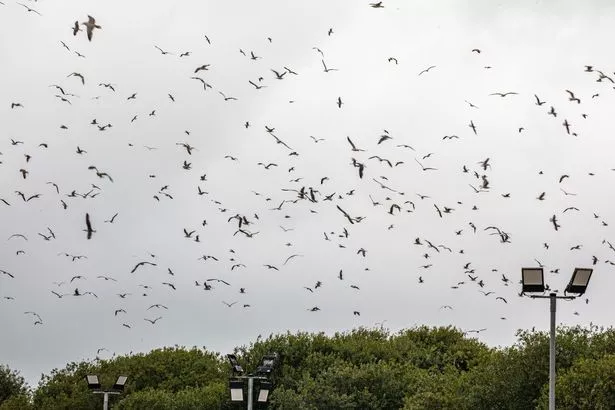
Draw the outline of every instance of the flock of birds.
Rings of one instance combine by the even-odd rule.
[[[338,225],[321,227],[318,240],[361,259],[362,269],[369,274],[377,269],[368,265],[370,249],[366,246],[352,248],[355,227],[386,216],[390,222],[371,230],[403,230],[403,215],[431,215],[443,220],[453,213],[467,215],[465,225],[452,227],[448,238],[435,239],[427,232],[409,238],[408,249],[417,253],[424,262],[416,268],[416,286],[432,280],[440,258],[450,254],[466,260],[460,264],[457,279],[445,286],[453,290],[472,287],[476,293],[505,306],[518,291],[510,274],[495,267],[486,272],[477,268],[461,246],[467,236],[495,237],[504,247],[512,243],[514,235],[503,227],[481,222],[477,206],[460,201],[444,204],[437,199],[438,191],[417,193],[392,182],[394,173],[417,176],[441,173],[437,152],[421,152],[411,143],[388,128],[374,134],[371,143],[346,135],[337,136],[347,146],[340,162],[354,177],[349,181],[335,175],[313,175],[308,167],[302,167],[301,158],[320,155],[317,150],[331,140],[311,135],[300,137],[286,135],[271,124],[254,124],[248,118],[236,128],[258,135],[260,143],[277,159],[260,161],[250,168],[237,153],[228,153],[217,159],[253,175],[260,171],[259,178],[266,180],[271,173],[288,175],[286,186],[269,185],[266,192],[245,188],[244,196],[260,201],[260,208],[247,211],[239,204],[224,203],[208,188],[209,174],[202,171],[199,154],[208,151],[207,141],[186,130],[180,131],[182,136],[164,146],[128,143],[130,152],[140,148],[144,155],[161,150],[178,150],[185,156],[176,166],[184,172],[195,200],[209,199],[208,216],[169,234],[185,241],[209,243],[222,233],[207,231],[213,220],[233,228],[228,232],[234,241],[254,241],[254,250],[270,246],[267,240],[259,241],[265,231],[281,238],[286,252],[273,263],[270,255],[258,265],[247,265],[234,247],[226,255],[202,253],[205,246],[194,252],[194,258],[219,273],[210,277],[194,276],[194,287],[210,293],[220,288],[233,288],[238,300],[217,300],[228,308],[253,309],[253,303],[248,300],[252,290],[237,284],[224,271],[280,272],[291,264],[299,264],[317,256],[309,249],[295,250],[295,244],[284,236],[300,228],[292,223],[299,218],[310,218],[317,226],[319,213],[332,215]],[[24,220],[32,210],[55,206],[70,214],[78,203],[87,203],[90,210],[112,184],[119,184],[124,176],[100,164],[83,166],[88,188],[68,188],[60,181],[46,181],[44,187],[32,182],[32,174],[42,174],[36,161],[53,147],[54,141],[22,136],[10,136],[0,143],[0,171],[5,179],[30,189],[13,189],[5,182],[0,193],[0,207],[19,208]],[[147,317],[135,317],[120,303],[130,297],[147,296],[155,289],[166,288],[170,292],[186,292],[175,281],[177,269],[162,262],[157,254],[146,251],[147,256],[137,260],[123,272],[105,275],[77,274],[63,277],[49,276],[50,299],[89,298],[104,300],[119,326],[131,329],[139,323],[156,326],[171,307],[155,301],[143,304]],[[5,238],[16,260],[11,266],[19,266],[19,258],[37,257],[29,253],[43,245],[34,242],[50,243],[60,241],[67,231],[80,231],[84,241],[96,242],[103,231],[107,234],[123,221],[123,209],[119,208],[84,212],[78,215],[81,226],[46,226],[28,231],[10,232]],[[80,105],[79,96],[101,90],[108,94],[91,97],[102,102],[112,93],[128,104],[139,98],[139,91],[125,91],[121,84],[94,80],[100,73],[72,71],[69,67],[67,76],[50,85],[58,104]],[[476,196],[496,196],[503,201],[511,199],[511,193],[492,183],[491,168],[498,166],[494,155],[466,162],[453,177],[463,179],[463,189]],[[531,95],[505,90],[484,95],[485,103],[502,99],[518,99],[550,120],[561,122],[562,137],[582,138],[575,124],[588,118],[586,111],[575,112],[576,118],[565,117],[556,106],[536,94]],[[214,63],[197,62],[185,77],[208,97],[215,90],[221,104],[234,104],[243,98],[241,94],[232,95],[216,88],[206,76]],[[297,283],[297,291],[318,294],[326,283],[336,282],[355,292],[365,292],[357,278],[339,266],[315,283]],[[301,76],[297,69],[270,67],[243,81],[250,92],[258,93],[278,82]],[[466,128],[442,137],[439,143],[453,144],[481,134],[480,122],[471,117],[481,108],[468,100],[464,102],[469,113]],[[577,195],[566,188],[565,182],[581,175],[561,174],[530,201],[545,201],[558,190],[561,197],[553,202],[556,207]],[[92,15],[68,25],[78,45],[83,31],[96,52],[96,38],[105,32]],[[129,131],[131,126],[142,119],[139,114],[132,114],[122,124],[101,121],[98,116],[87,121],[93,132]],[[11,281],[20,279],[19,269],[3,268],[4,259],[0,264],[0,301],[10,303],[19,297],[11,294]],[[127,275],[143,278],[137,288],[119,291],[111,296],[102,294],[96,289],[98,281],[120,285]],[[615,89],[612,74],[589,65],[582,68],[590,80],[607,90]],[[546,223],[559,232],[569,214],[582,212],[575,206],[569,205],[554,211]],[[179,193],[172,191],[172,184],[159,184],[150,197],[153,205],[174,199]],[[320,47],[312,50],[325,75],[341,75],[350,67],[331,67]],[[579,109],[585,106],[585,99],[597,99],[601,94],[583,95],[567,89],[561,93],[568,98],[564,103]],[[595,249],[589,263],[615,264],[600,252],[615,252],[615,247],[605,238],[600,249]],[[192,59],[191,51],[172,52],[153,44],[151,50],[162,58]],[[11,100],[5,103],[12,113],[27,112],[34,101]],[[87,264],[89,255],[63,251],[56,255],[76,264]],[[367,296],[361,296],[347,314],[358,317],[371,304]],[[254,51],[239,49],[239,53],[251,64],[266,59]],[[29,309],[24,315],[34,326],[45,326],[44,317]],[[411,74],[421,78],[438,74],[438,66],[430,65]],[[340,95],[330,100],[332,110],[342,110],[348,102]],[[170,104],[182,104],[182,95],[172,91],[163,97]],[[74,147],[74,155],[88,159],[88,148],[84,143]],[[86,57],[68,45],[66,39],[57,47],[81,58]],[[397,56],[387,56],[381,63],[400,67],[403,63]],[[202,47],[214,47],[216,38],[202,35]],[[310,313],[324,310],[321,304],[297,307]],[[158,173],[150,173],[142,177],[150,185],[159,179]],[[155,118],[165,109],[158,107],[145,114],[145,118]],[[608,220],[593,213],[598,226],[609,227]],[[16,3],[30,13],[43,17],[38,10],[22,3]],[[154,271],[166,275],[166,280],[148,281]],[[356,210],[366,204],[371,210],[369,214],[358,214]],[[384,9],[385,3],[369,3],[370,8]],[[477,48],[466,51],[476,57],[484,52]],[[307,141],[313,146],[312,151],[299,150]],[[521,123],[514,133],[523,135],[526,127]],[[580,251],[584,245],[576,243],[569,251]],[[481,333],[487,328],[469,329],[467,333]],[[58,128],[70,133],[70,126],[63,123]],[[441,311],[452,310],[454,306],[443,304]],[[268,36],[263,43],[271,45],[275,40]],[[244,188],[239,181],[235,181],[237,191]],[[336,36],[332,27],[325,36]],[[552,245],[544,241],[545,252]],[[16,169],[8,166],[18,162]]]

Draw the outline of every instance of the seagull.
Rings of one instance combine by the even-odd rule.
[[[86,226],[87,238],[88,240],[91,239],[93,231],[94,232],[96,232],[92,227],[90,220],[89,213],[86,213]]]
[[[223,92],[219,91],[219,94],[222,95],[225,101],[233,100],[237,100],[237,98],[233,97],[227,97]]]
[[[437,66],[433,65],[423,70],[418,74],[419,76],[430,71],[432,69],[436,67]]]
[[[370,3],[369,5],[373,8],[384,8],[383,4],[382,6],[382,1],[375,3]]]
[[[288,72],[286,71],[280,74],[279,72],[273,69],[270,70],[276,75],[276,79],[281,80],[284,78],[284,74],[285,76]]]
[[[155,263],[150,262],[146,261],[142,261],[142,262],[137,263],[131,271],[131,273],[133,273],[140,267],[146,264],[153,266],[157,266],[157,264]]]
[[[325,74],[326,73],[330,71],[339,71],[338,69],[334,68],[327,68],[325,61],[321,59],[324,69]]]
[[[208,71],[210,64],[205,64],[196,68],[194,72],[195,74],[202,70]]]
[[[75,72],[73,72],[67,76],[67,78],[73,76],[79,77],[81,80],[83,85],[85,84],[85,80],[83,75],[79,73]]]
[[[537,95],[535,93],[534,96],[536,100],[536,105],[540,106],[546,103],[544,102],[546,101],[541,101]]]
[[[162,49],[156,45],[153,46],[160,51],[162,55],[164,55],[168,54],[172,55],[173,54]]]
[[[86,30],[88,39],[90,41],[92,40],[93,32],[95,28],[99,29],[103,28],[99,25],[97,25],[95,20],[93,16],[88,15],[88,21],[86,22],[82,22],[81,24],[86,26]]]
[[[570,95],[569,100],[570,101],[576,101],[578,105],[579,104],[581,103],[580,99],[576,97],[575,96],[573,92],[569,90],[564,90]]]
[[[43,16],[39,12],[21,3],[16,3],[22,6],[27,9],[28,12],[33,12],[39,15],[39,16]]]
[[[155,305],[151,305],[148,309],[147,307],[147,310],[154,308],[162,308],[167,309],[169,308],[161,304],[153,304]]]
[[[508,95],[516,95],[519,93],[513,92],[507,92],[503,93],[499,92],[497,92],[489,94],[490,96],[495,95],[497,95],[503,98],[504,97],[506,97]]]

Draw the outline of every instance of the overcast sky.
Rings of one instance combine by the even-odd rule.
[[[615,31],[613,4],[605,1],[383,1],[384,8],[372,8],[367,1],[229,1],[217,2],[23,1],[41,16],[10,0],[0,5],[0,124],[0,235],[0,329],[0,362],[19,370],[32,385],[53,368],[84,359],[103,358],[170,345],[201,346],[224,354],[261,336],[288,331],[345,331],[361,326],[383,326],[393,331],[417,325],[452,325],[464,330],[487,329],[474,336],[492,346],[512,344],[518,328],[548,329],[548,302],[519,297],[520,267],[544,264],[547,283],[562,292],[575,266],[595,268],[588,292],[582,299],[558,304],[558,323],[613,325],[610,304],[615,240],[613,129],[615,62],[608,48]],[[72,35],[74,21],[84,22],[90,14],[100,26],[89,43],[85,31]],[[87,240],[86,212],[95,231]]]

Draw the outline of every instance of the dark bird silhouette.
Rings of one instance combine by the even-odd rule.
[[[83,75],[77,72],[73,72],[67,76],[67,78],[73,76],[77,77],[81,79],[83,86],[85,83],[85,79]]]
[[[473,131],[476,136],[477,134],[477,130],[475,125],[472,120],[468,126],[473,130]]]
[[[227,97],[223,92],[219,91],[219,94],[222,95],[225,101],[235,100],[236,102],[237,98],[233,97]]]
[[[328,68],[324,60],[321,60],[322,64],[324,68],[324,72],[327,73],[331,71],[340,71],[336,68]]]
[[[169,52],[164,50],[158,46],[156,45],[153,46],[160,51],[162,55],[168,55],[166,54],[172,55],[173,55],[173,54]]]
[[[558,230],[561,226],[558,224],[557,219],[555,214],[548,220],[553,224],[555,231],[559,231]]]
[[[205,64],[196,68],[194,72],[195,74],[199,72],[200,71],[204,71],[202,70],[208,71],[210,64]]]
[[[33,12],[39,15],[40,16],[42,16],[43,15],[36,10],[31,8],[24,4],[17,2],[17,4],[23,6],[27,11],[28,12]]]
[[[152,320],[153,319],[144,318],[145,321],[147,321],[153,325],[159,320],[163,318],[162,317],[158,317],[156,318]]]
[[[433,65],[423,70],[418,74],[419,76],[430,71],[432,69],[436,67],[437,66]]]
[[[202,83],[204,91],[206,91],[208,87],[209,88],[212,88],[212,86],[206,82],[205,81],[205,80],[199,77],[194,76],[189,78],[194,79],[200,81]]]
[[[90,41],[92,40],[93,34],[94,29],[102,29],[101,25],[96,24],[95,18],[89,15],[88,16],[88,21],[86,22],[82,22],[81,24],[86,26],[86,31],[89,42]]]
[[[539,106],[543,105],[544,103],[545,105],[545,101],[541,101],[537,95],[535,94],[534,93],[535,100],[536,98],[536,102],[535,104]]]
[[[115,219],[118,215],[120,213],[115,213],[112,217],[111,219],[103,221],[106,223],[113,223]]]
[[[581,102],[581,100],[575,96],[573,92],[569,90],[565,90],[569,95],[569,101],[574,101],[578,103],[576,104],[580,104]]]
[[[254,86],[257,90],[264,88],[266,88],[266,86],[262,85],[258,85],[253,82],[250,80],[249,79],[249,83]]]
[[[158,264],[147,261],[144,261],[137,263],[133,268],[130,273],[134,273],[139,267],[146,265],[157,266],[157,265]]]
[[[489,94],[490,96],[497,95],[503,98],[504,97],[506,97],[508,95],[516,95],[519,93],[513,92],[507,92],[503,93],[499,92],[497,92]]]
[[[358,149],[349,137],[347,135],[347,140],[351,146],[352,151],[358,152],[361,151],[365,151],[362,149]]]
[[[419,162],[415,157],[415,160],[421,167],[423,171],[436,170],[438,169],[431,167],[427,167],[423,166],[421,162]]]
[[[86,227],[85,232],[87,232],[87,238],[89,241],[92,237],[92,235],[95,231],[96,232],[92,227],[90,219],[89,213],[86,213],[85,222],[86,220]]]
[[[273,69],[270,70],[275,74],[277,80],[281,80],[285,77],[284,76],[289,72],[285,71],[281,73]]]

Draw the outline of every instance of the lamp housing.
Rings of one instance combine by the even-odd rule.
[[[236,379],[232,379],[229,383],[230,390],[231,394],[231,401],[234,402],[241,402],[245,399],[243,399],[244,381],[242,380]]]
[[[238,362],[236,356],[233,354],[227,354],[227,357],[232,367],[233,374],[234,373],[242,374],[244,371],[242,367]]]
[[[541,292],[541,293],[545,291],[544,274],[543,268],[522,268],[522,293],[531,292],[529,293],[537,292]]]
[[[584,294],[587,288],[590,279],[594,269],[588,268],[575,268],[572,276],[570,281],[565,290],[566,293],[574,293],[580,295]]]
[[[267,381],[261,381],[259,386],[259,390],[257,398],[257,402],[262,403],[266,403],[268,400],[268,398],[273,386],[271,382]]]
[[[97,375],[86,375],[85,377],[88,384],[88,387],[92,390],[99,390],[101,389],[101,385],[99,379]]]

